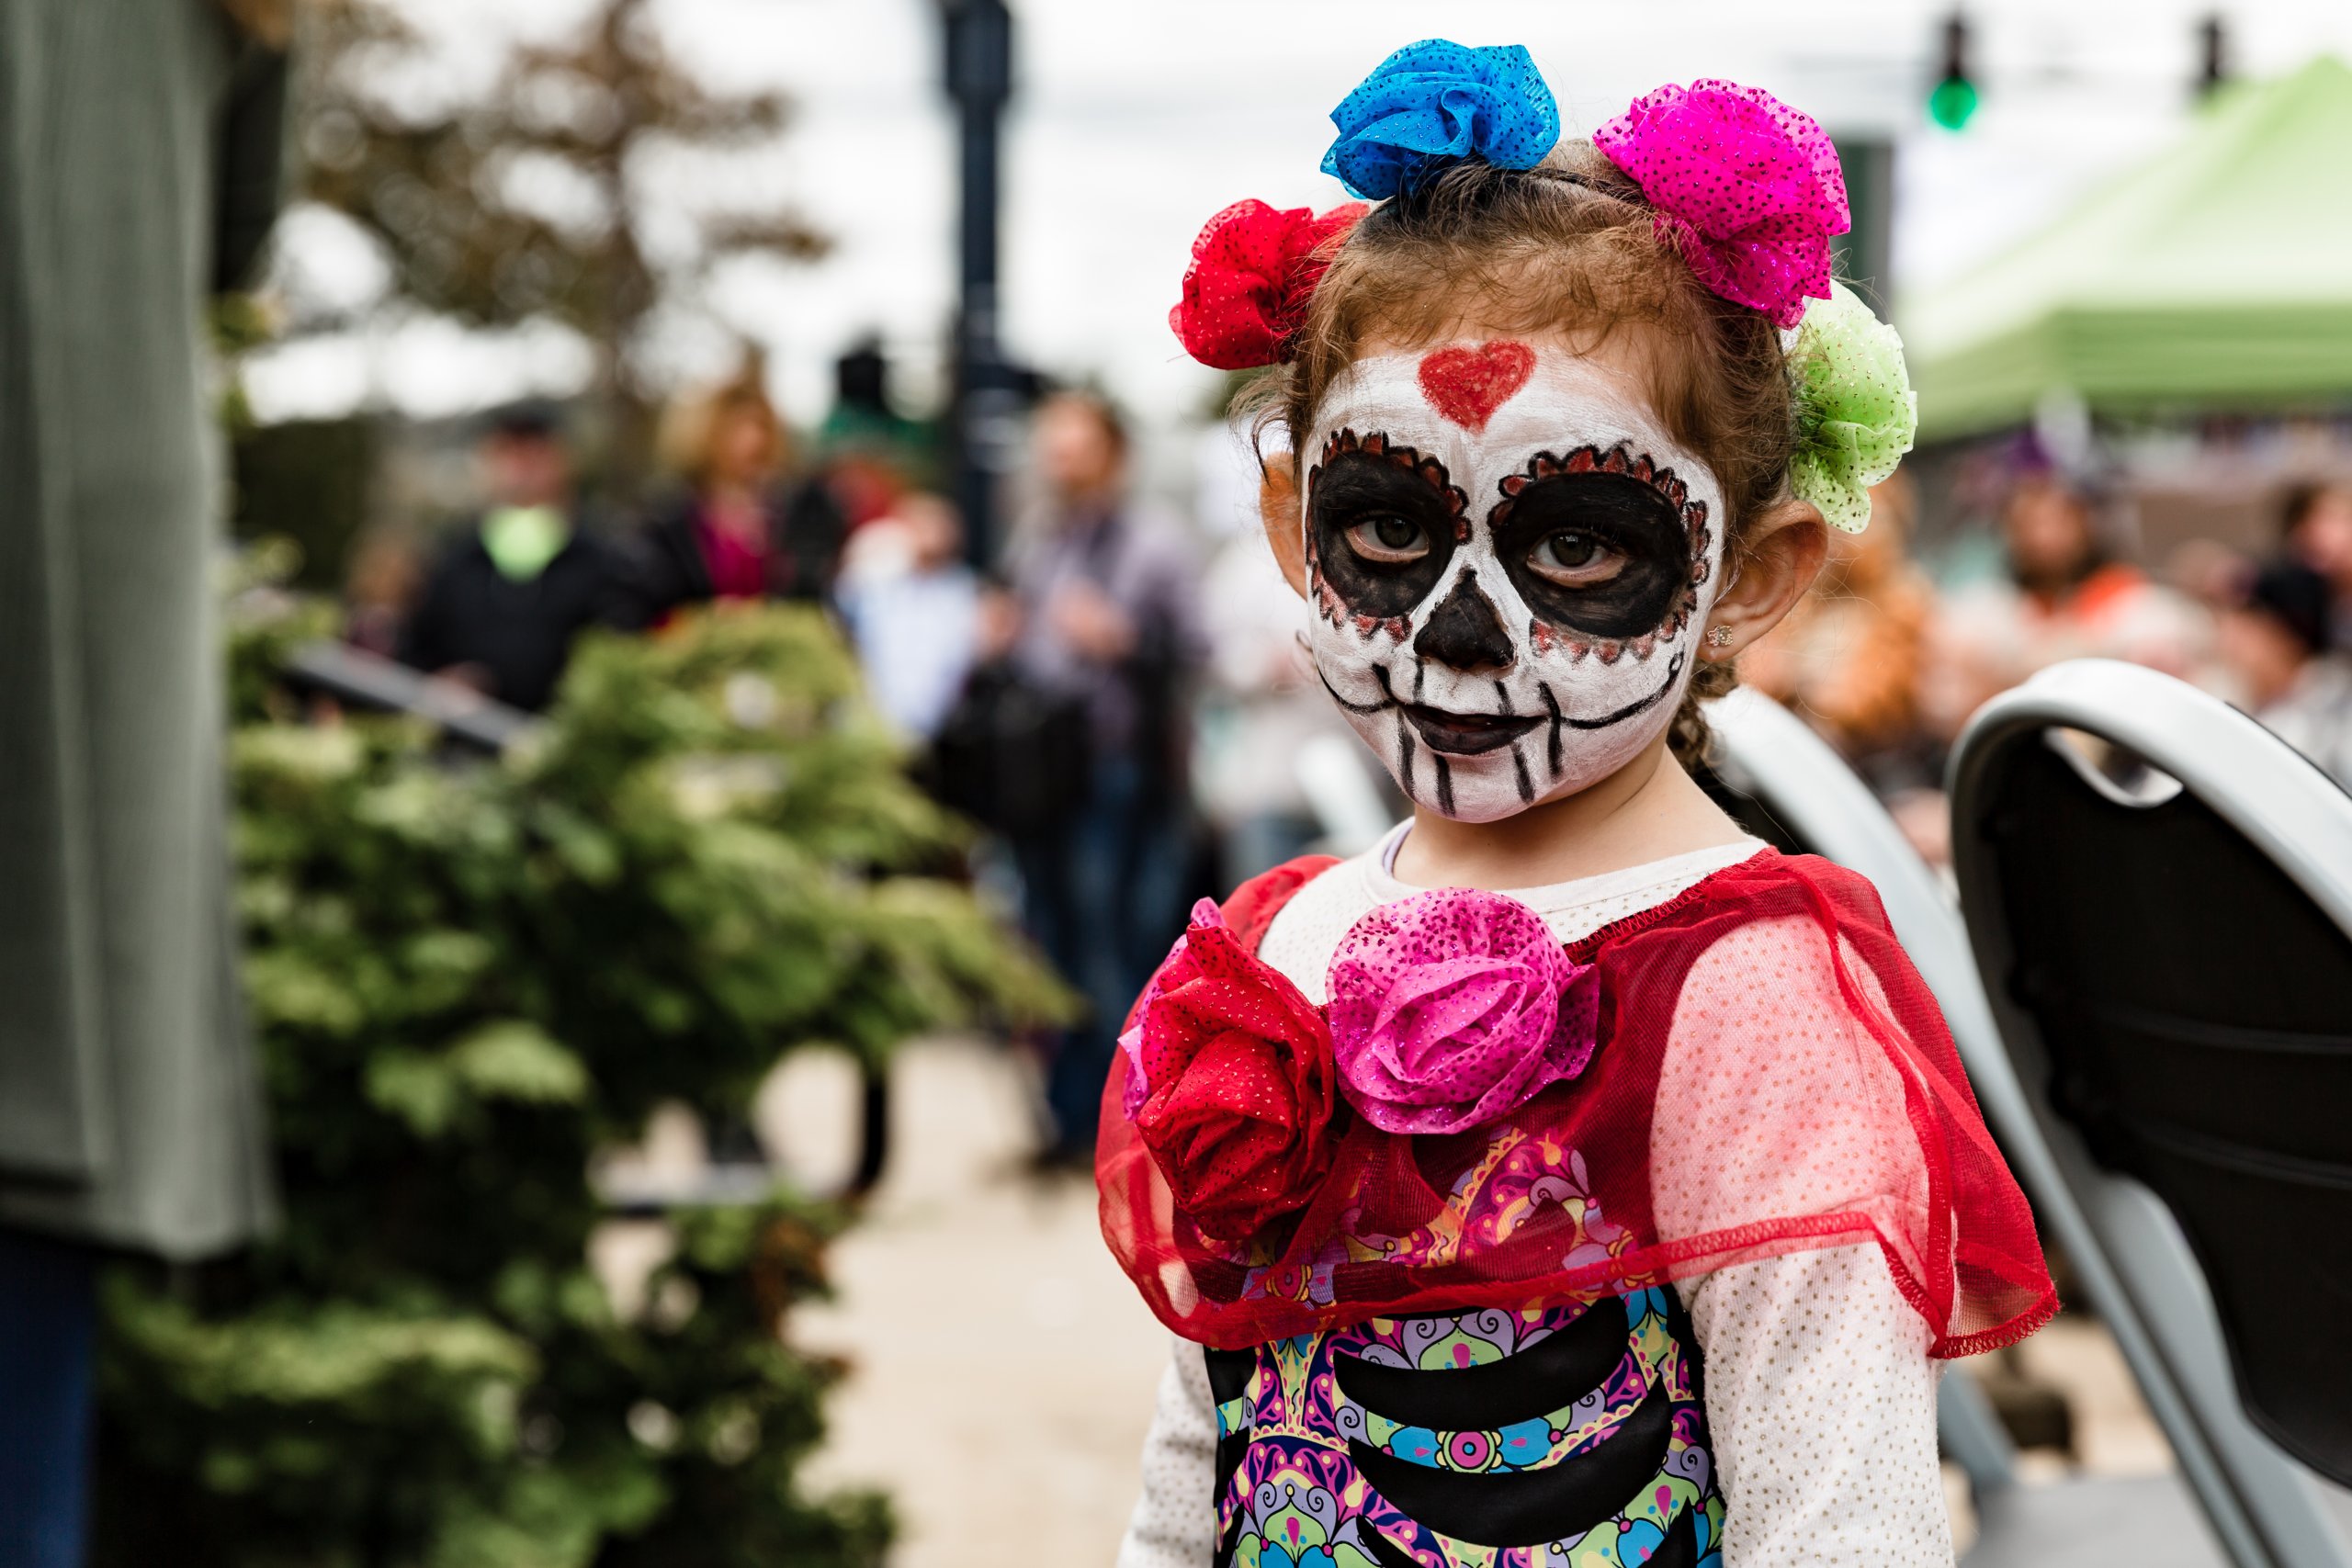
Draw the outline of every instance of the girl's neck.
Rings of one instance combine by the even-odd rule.
[[[1416,808],[1413,829],[1397,852],[1394,874],[1407,885],[1426,887],[1453,886],[1495,891],[1538,886],[1600,875],[1698,850],[1738,841],[1744,834],[1670,756],[1663,738],[1619,772],[1575,794],[1550,799],[1515,815],[1480,825],[1452,820],[1426,808]]]

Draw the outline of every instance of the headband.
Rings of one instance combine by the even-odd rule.
[[[1849,292],[1833,284],[1830,240],[1850,229],[1848,197],[1833,143],[1815,120],[1760,90],[1713,79],[1654,90],[1593,133],[1593,146],[1639,188],[1660,234],[1712,293],[1762,314],[1785,333],[1800,402],[1800,438],[1791,484],[1836,527],[1858,531],[1869,517],[1868,487],[1886,478],[1910,446],[1917,418],[1897,335]],[[1532,170],[1552,152],[1561,131],[1556,103],[1525,48],[1518,45],[1474,48],[1431,39],[1404,47],[1385,60],[1330,115],[1339,133],[1321,166],[1363,202],[1410,197],[1448,167],[1475,160],[1503,169]],[[1287,361],[1315,287],[1366,207],[1361,201],[1320,215],[1244,201],[1219,212],[1197,238],[1171,325],[1192,356],[1218,369],[1254,368]]]

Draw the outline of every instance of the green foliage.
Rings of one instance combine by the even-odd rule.
[[[854,666],[821,616],[790,609],[705,617],[655,641],[605,637],[584,644],[546,730],[500,762],[453,761],[416,725],[380,718],[305,727],[269,672],[317,623],[314,610],[250,581],[232,585],[233,778],[247,977],[287,1213],[280,1234],[234,1264],[172,1273],[126,1266],[108,1281],[99,1508],[102,1562],[230,1568],[730,1568],[875,1563],[889,1531],[880,1498],[805,1495],[794,1472],[820,1435],[820,1398],[838,1369],[794,1350],[782,1333],[791,1303],[823,1289],[822,1248],[845,1216],[782,1190],[762,1203],[673,1215],[674,1250],[645,1283],[643,1310],[620,1316],[587,1262],[600,1212],[586,1174],[598,1148],[632,1137],[663,1100],[736,1114],[782,1051],[833,1042],[879,1059],[916,1030],[1054,1015],[1063,993],[957,886],[919,874],[953,851],[959,829],[905,781],[895,745],[859,702]]]
[[[359,414],[341,419],[288,421],[264,425],[228,420],[232,530],[238,539],[288,538],[300,547],[296,581],[301,588],[339,594],[350,579],[363,533],[379,514],[377,483],[379,425],[372,415]],[[249,344],[241,344],[220,356],[231,367]],[[235,396],[239,381],[233,374],[222,378],[229,396]]]

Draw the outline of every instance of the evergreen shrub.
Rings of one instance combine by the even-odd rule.
[[[887,1503],[871,1494],[809,1495],[795,1473],[820,1436],[820,1398],[841,1369],[794,1348],[785,1332],[791,1305],[823,1289],[823,1248],[846,1214],[781,1189],[764,1201],[673,1213],[674,1253],[647,1281],[640,1311],[620,1315],[587,1261],[602,1213],[588,1179],[597,1151],[634,1138],[662,1100],[737,1115],[783,1051],[829,1042],[878,1060],[918,1031],[1054,1016],[1063,993],[958,886],[922,874],[953,850],[958,829],[906,781],[899,751],[858,699],[855,667],[820,615],[782,608],[701,616],[656,637],[586,639],[543,731],[501,761],[455,759],[414,724],[383,717],[320,724],[273,677],[288,646],[321,628],[314,607],[249,589],[232,617],[233,780],[245,974],[285,1212],[276,1235],[237,1258],[193,1269],[123,1264],[105,1283],[98,1531],[102,1563],[151,1568],[845,1568],[879,1562],[889,1530]]]

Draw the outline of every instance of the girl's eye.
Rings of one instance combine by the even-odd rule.
[[[1568,528],[1550,534],[1537,543],[1528,556],[1528,565],[1542,577],[1565,587],[1580,588],[1598,585],[1614,579],[1625,569],[1626,557],[1592,534]]]
[[[1399,564],[1418,559],[1429,554],[1430,545],[1420,525],[1395,513],[1368,517],[1352,525],[1347,531],[1344,538],[1358,556],[1369,561],[1386,564]]]

